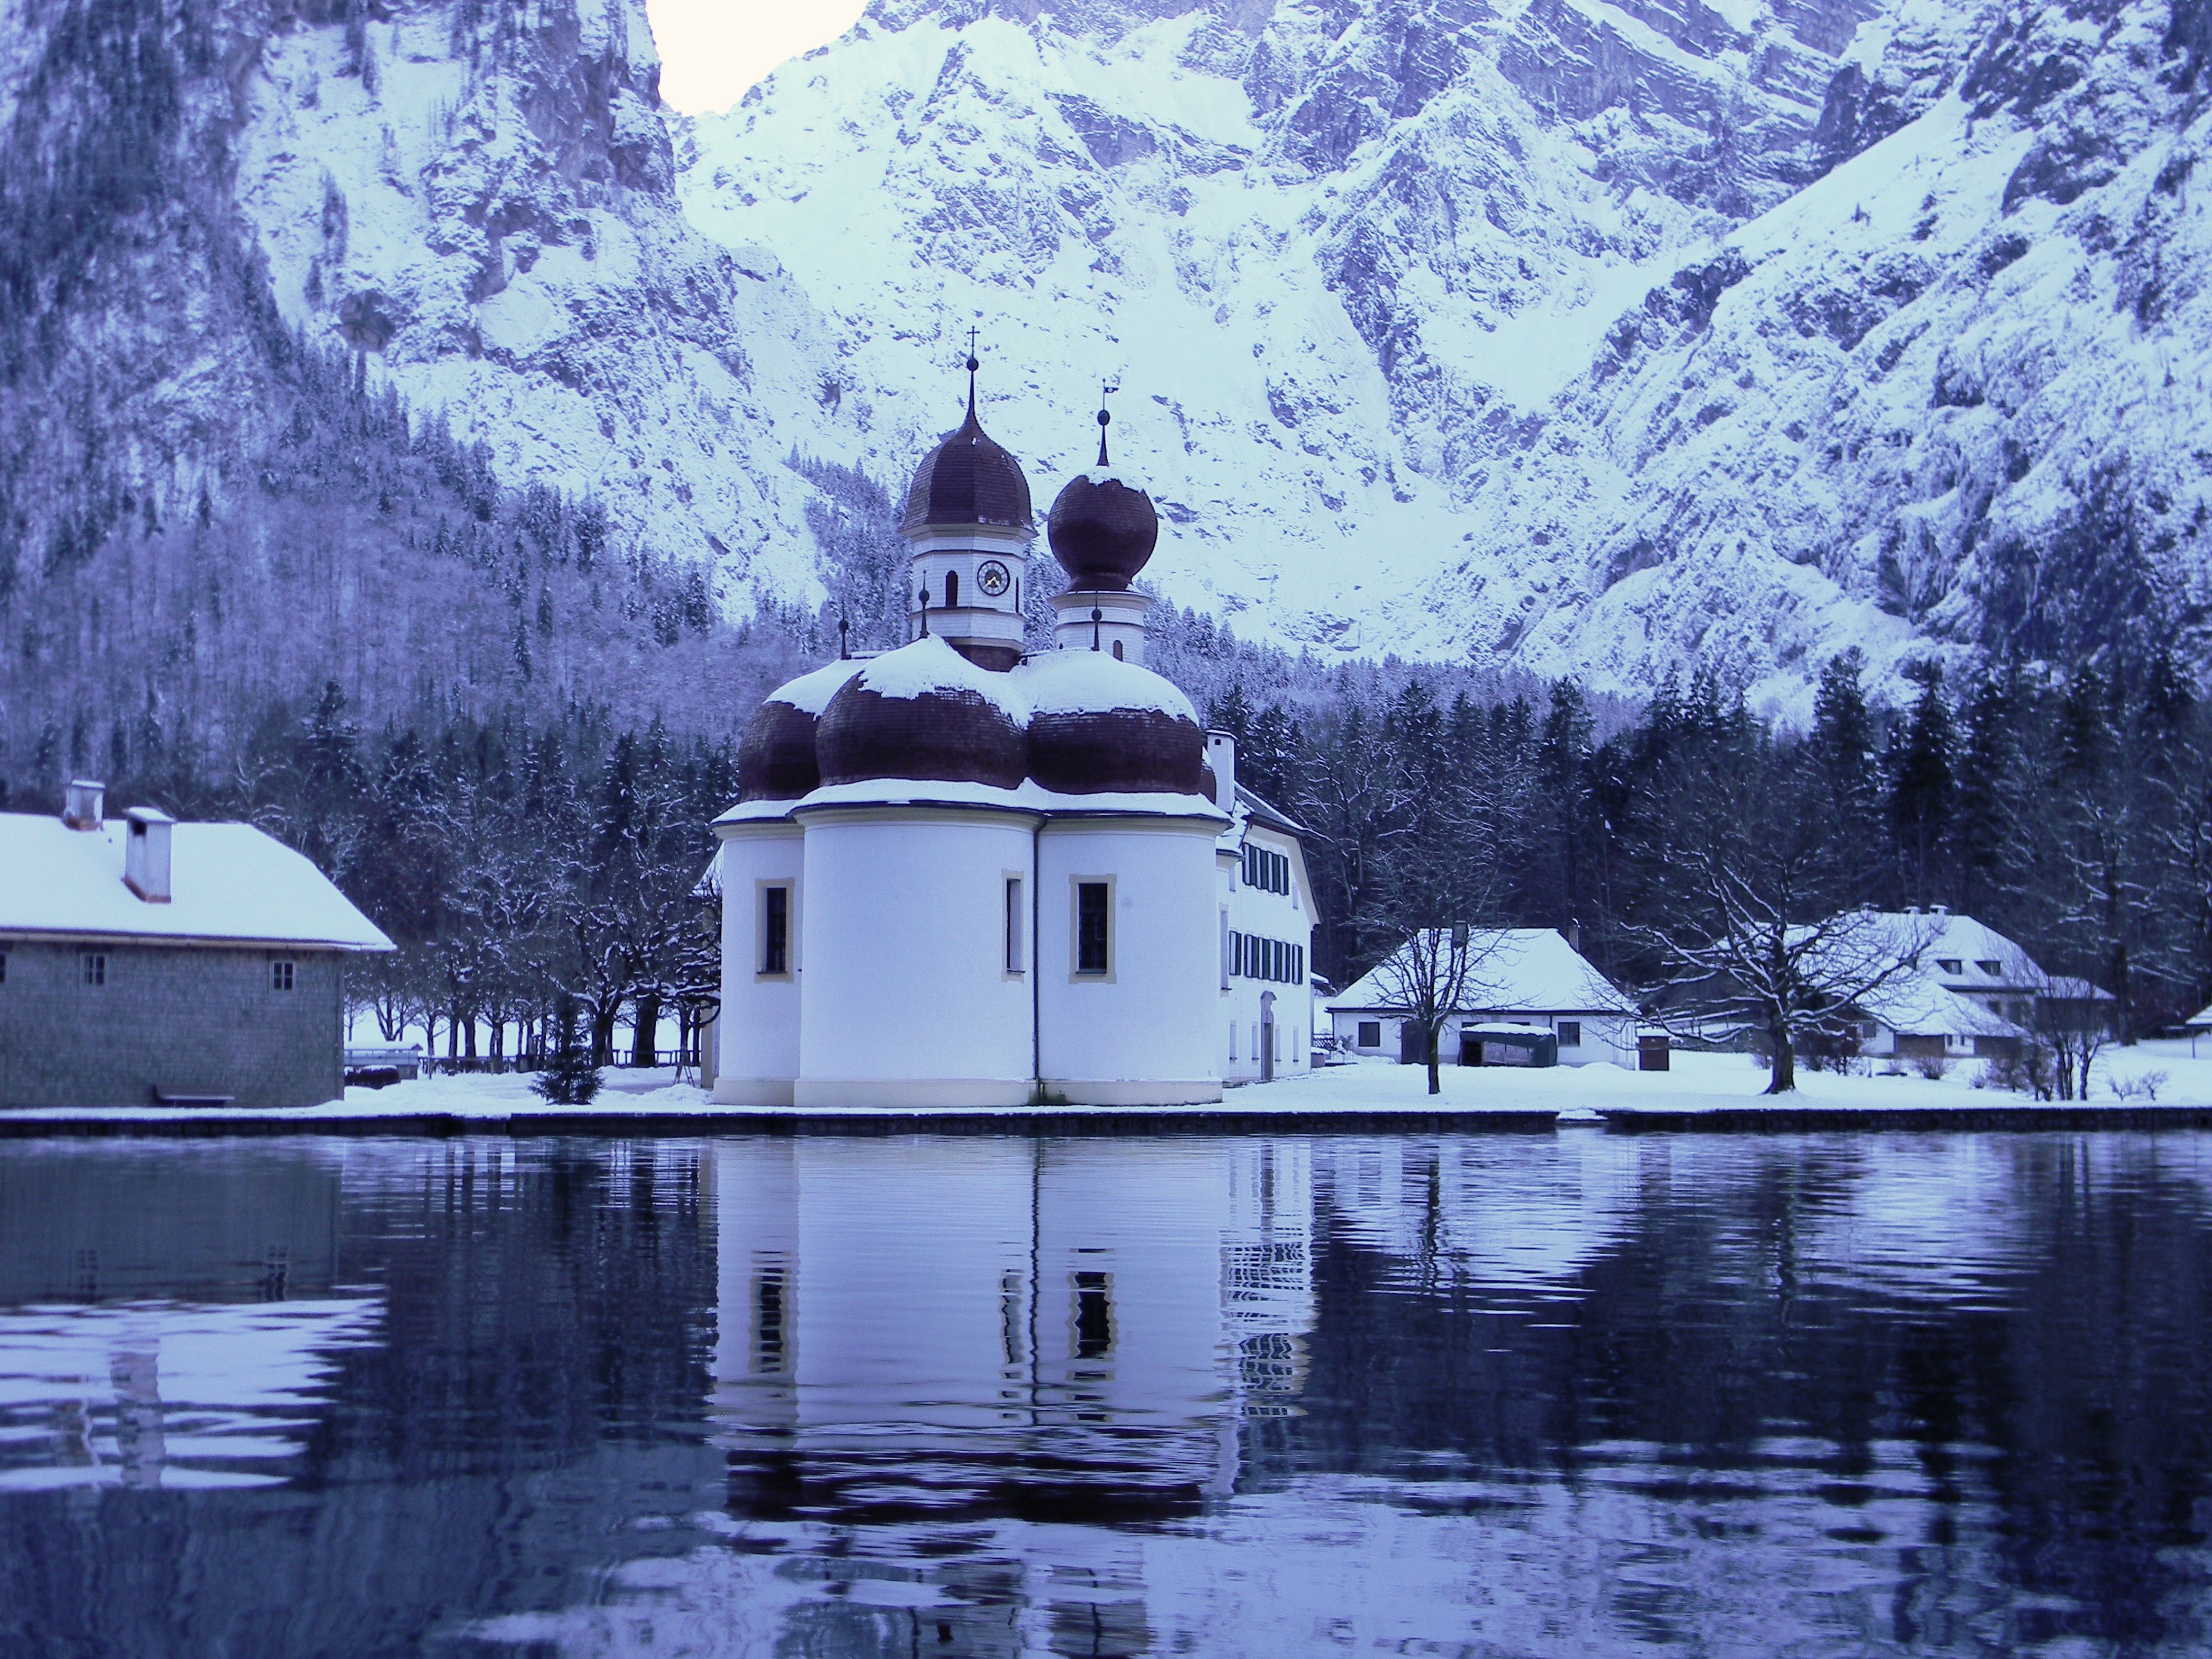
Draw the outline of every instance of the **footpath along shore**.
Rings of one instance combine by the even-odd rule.
[[[1009,1109],[798,1110],[723,1107],[667,1071],[609,1070],[600,1097],[586,1108],[548,1106],[522,1075],[435,1077],[376,1090],[349,1088],[343,1099],[296,1109],[121,1107],[0,1110],[0,1137],[284,1134],[464,1135],[939,1133],[1095,1134],[1291,1132],[1612,1131],[2063,1130],[2212,1127],[2212,1042],[2200,1060],[2184,1042],[2156,1042],[2100,1056],[2088,1102],[2040,1103],[1977,1082],[1981,1064],[1964,1061],[1942,1078],[1800,1073],[1798,1091],[1778,1099],[1763,1095],[1765,1072],[1745,1055],[1678,1054],[1667,1073],[1633,1073],[1603,1066],[1547,1069],[1443,1067],[1440,1096],[1426,1095],[1425,1070],[1367,1060],[1231,1091],[1219,1105],[1167,1109],[1044,1107]]]

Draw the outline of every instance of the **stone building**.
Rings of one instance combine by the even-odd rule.
[[[135,807],[120,820],[106,820],[100,784],[72,783],[63,817],[0,813],[0,1106],[32,1107],[214,1103],[260,1107],[316,1104],[343,1094],[343,958],[350,954],[394,947],[307,859],[246,823],[177,823],[158,811]]]

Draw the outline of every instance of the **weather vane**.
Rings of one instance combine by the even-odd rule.
[[[1100,429],[1100,444],[1097,465],[1103,469],[1109,465],[1107,430],[1111,420],[1110,413],[1105,405],[1105,399],[1121,390],[1117,383],[1102,383],[1101,404],[1096,417]]]

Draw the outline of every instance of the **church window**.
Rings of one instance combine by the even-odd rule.
[[[1103,975],[1109,971],[1109,884],[1103,882],[1082,882],[1078,884],[1077,973]]]
[[[82,983],[88,987],[104,987],[106,981],[107,958],[106,953],[88,952],[81,956]]]
[[[271,989],[277,992],[289,992],[295,988],[295,965],[293,961],[282,959],[270,962]]]
[[[1125,651],[1123,642],[1117,640],[1112,645],[1112,654],[1115,660],[1125,660]]]
[[[778,976],[789,973],[789,887],[774,884],[763,889],[763,914],[761,974]]]
[[[957,572],[948,572],[946,575],[945,604],[946,608],[956,608],[958,605],[959,579]]]
[[[1006,973],[1018,975],[1024,971],[1024,936],[1022,896],[1023,882],[1020,877],[1010,876],[1005,880],[1006,899],[1005,937]]]

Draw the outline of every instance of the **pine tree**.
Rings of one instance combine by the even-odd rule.
[[[1912,903],[1924,908],[1933,901],[1940,882],[1942,844],[1953,808],[1954,724],[1950,707],[1943,694],[1941,665],[1931,660],[1912,665],[1905,674],[1921,687],[1904,732],[1893,743],[1888,760],[1888,814],[1902,866],[1907,896]]]
[[[602,1073],[579,1033],[576,1006],[573,1000],[563,994],[557,1002],[556,1045],[544,1070],[532,1081],[532,1090],[550,1103],[562,1105],[587,1105],[601,1087]]]

